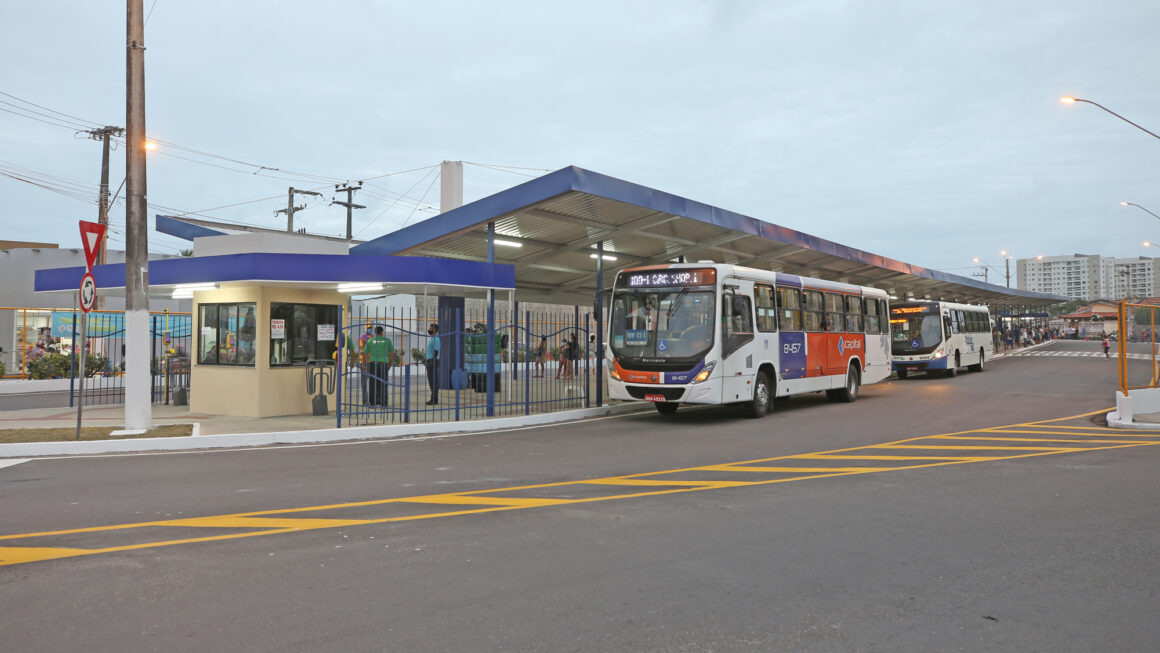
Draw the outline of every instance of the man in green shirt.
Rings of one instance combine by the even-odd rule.
[[[363,347],[363,353],[367,361],[367,370],[370,375],[368,381],[370,388],[369,404],[374,405],[388,406],[388,375],[390,370],[393,347],[392,341],[384,335],[384,330],[382,326],[376,326],[374,336],[366,341]]]

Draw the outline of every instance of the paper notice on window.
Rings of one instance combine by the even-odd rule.
[[[335,324],[318,324],[317,339],[319,341],[335,341]]]
[[[285,339],[285,319],[271,319],[270,326],[271,336],[270,334],[271,339]]]

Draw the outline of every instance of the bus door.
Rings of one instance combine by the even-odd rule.
[[[844,374],[848,368],[850,359],[856,357],[862,360],[863,372],[868,359],[865,354],[866,346],[866,336],[864,335],[865,317],[863,313],[862,297],[858,295],[847,295],[843,297],[845,304],[845,329],[847,333],[839,343],[839,351],[844,359],[839,373]]]
[[[747,401],[753,397],[752,383],[755,373],[753,344],[754,340],[754,325],[752,301],[753,283],[731,279],[726,282],[727,290],[722,293],[721,334],[721,353],[723,402]]]

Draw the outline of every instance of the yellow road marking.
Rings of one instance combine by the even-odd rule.
[[[91,554],[92,550],[86,549],[29,547],[0,547],[0,565],[6,565]]]
[[[995,457],[946,456],[899,456],[877,455],[842,455],[820,454],[803,454],[794,457],[798,459],[817,460],[869,460],[892,461],[921,460],[964,461],[972,462],[994,460],[1000,459]]]
[[[518,498],[469,496],[461,494],[447,494],[443,495],[433,495],[403,498],[396,501],[412,503],[447,504],[474,505],[508,506],[522,508],[554,505],[568,502],[566,500],[543,498]]]
[[[717,488],[722,487],[735,487],[752,485],[752,482],[734,481],[696,481],[674,480],[658,480],[619,477],[584,481],[579,483],[616,486],[672,486]]]
[[[858,473],[870,471],[885,471],[893,468],[857,467],[835,467],[831,468],[825,467],[816,468],[802,467],[781,467],[729,465],[719,465],[701,468],[708,471],[743,472],[771,472],[782,473],[786,472],[795,473]]]
[[[1039,422],[917,437],[887,443],[729,463],[666,470],[613,477],[488,489],[446,494],[402,497],[317,506],[278,509],[235,514],[104,526],[0,536],[0,540],[15,540],[112,531],[128,531],[149,527],[251,528],[246,532],[160,541],[146,541],[133,544],[92,549],[34,546],[0,546],[0,566],[37,561],[202,542],[220,541],[275,534],[371,524],[380,524],[550,506],[657,496],[705,490],[780,483],[890,471],[999,460],[1009,460],[1074,452],[1098,451],[1160,444],[1156,441],[1138,440],[1041,440],[1049,442],[1093,443],[1106,446],[1082,447],[1035,447],[998,444],[987,446],[920,444],[927,439],[957,440],[1041,441],[1021,438],[968,437],[974,434],[1004,432],[997,429],[1020,427],[1087,417],[1095,413]],[[400,503],[466,506],[462,509],[412,515],[355,519],[293,518],[293,514],[347,508],[377,506]],[[582,485],[594,485],[656,487],[661,489],[604,496],[564,499],[544,497],[479,496],[493,494]],[[915,465],[892,467],[790,467],[758,465],[781,460],[858,460],[931,461]],[[671,480],[658,477],[686,472],[785,472],[802,474],[796,476],[755,481],[715,480]],[[858,453],[880,449],[1011,450],[1021,453],[996,456],[894,456]],[[1063,432],[1031,431],[1043,435],[1092,435]]]
[[[217,516],[164,521],[153,525],[166,526],[229,528],[254,528],[288,530],[310,530],[320,528],[338,527],[367,524],[368,520],[332,519],[301,519],[267,518],[230,516]]]
[[[1085,448],[1044,447],[1012,446],[997,445],[993,446],[949,445],[901,445],[885,444],[883,445],[875,445],[869,448],[882,449],[921,449],[944,450],[996,450],[1000,449],[1007,450],[1050,451],[1078,451],[1089,450]]]
[[[1133,440],[1093,439],[1061,439],[1039,438],[1018,438],[975,436],[930,436],[934,438],[952,440],[978,440],[995,441],[1028,442],[1062,442],[1085,443],[1109,443],[1160,444],[1160,441],[1152,442]],[[1002,433],[1020,433],[1017,431],[1002,431]],[[998,432],[1000,431],[986,431],[986,433]],[[1049,433],[1046,435],[1058,435]]]

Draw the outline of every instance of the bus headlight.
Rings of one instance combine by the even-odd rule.
[[[692,383],[699,383],[708,379],[712,372],[715,366],[715,362],[709,362],[701,372],[700,372],[693,378]]]
[[[935,360],[936,359],[941,358],[945,356],[945,354],[944,350],[939,349],[934,355]]]
[[[622,381],[621,377],[613,364],[608,364],[608,368],[607,366],[609,377],[613,380],[618,381]]]

